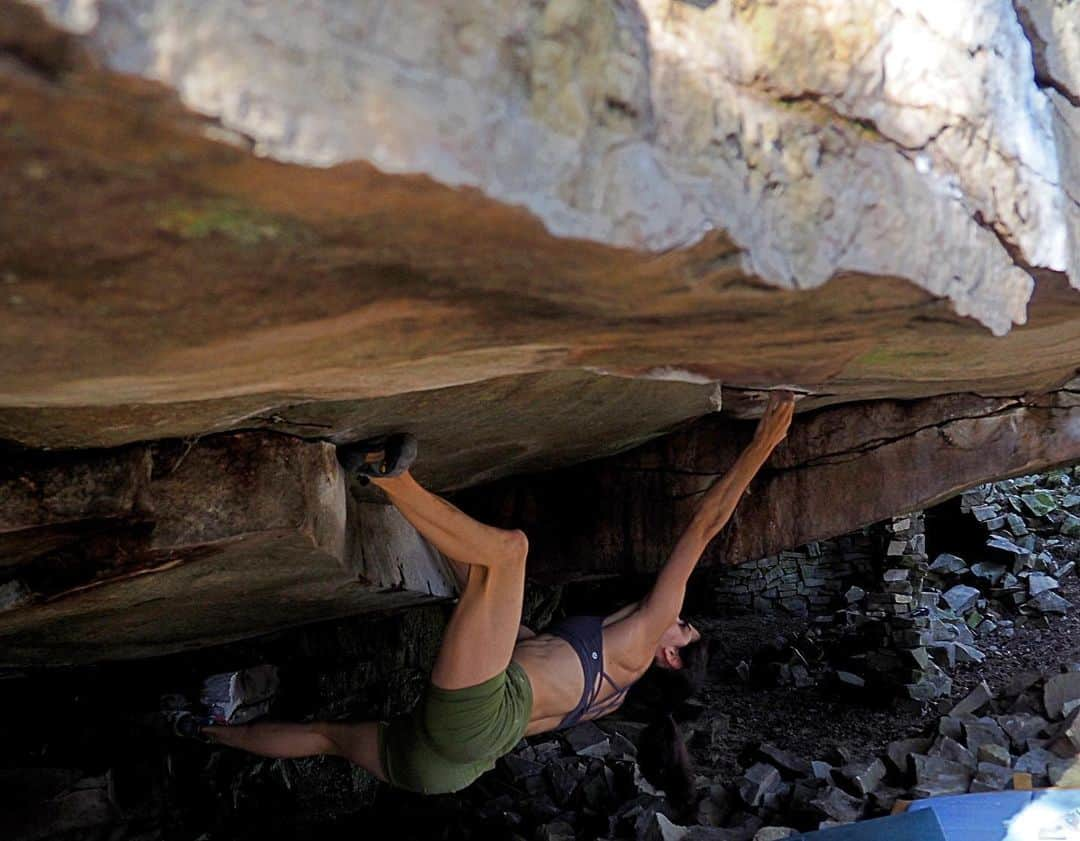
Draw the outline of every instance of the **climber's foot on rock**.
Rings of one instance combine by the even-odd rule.
[[[368,439],[339,447],[337,453],[339,461],[346,471],[347,475],[362,484],[366,484],[373,478],[390,478],[399,476],[409,469],[417,458],[417,442],[414,436],[405,432]]]

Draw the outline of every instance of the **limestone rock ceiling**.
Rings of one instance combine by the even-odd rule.
[[[251,6],[202,1],[36,0],[55,22],[81,34],[94,53],[115,70],[160,80],[178,92],[185,104],[249,138],[258,154],[318,167],[365,159],[387,173],[425,173],[443,184],[477,187],[502,203],[527,207],[555,234],[656,251],[696,243],[709,231],[722,230],[734,241],[744,271],[786,288],[816,287],[842,271],[907,278],[1000,332],[1022,319],[1031,284],[1025,264],[1080,275],[1080,242],[1075,214],[1080,188],[1067,162],[1080,74],[1075,2],[1056,0],[939,3],[907,0],[726,2],[563,0],[548,3],[475,1],[434,6],[424,1],[296,4],[283,0]]]
[[[957,461],[934,495],[1010,473],[1080,458],[1073,381],[1080,366],[1080,114],[1075,1],[1001,3],[606,3],[372,4],[42,2],[0,6],[0,439],[9,443],[0,477],[0,589],[17,579],[40,600],[0,613],[0,634],[24,662],[126,656],[234,637],[328,611],[369,609],[392,588],[402,603],[446,591],[428,574],[431,560],[390,516],[317,491],[341,482],[332,461],[295,479],[295,494],[321,522],[347,523],[335,542],[265,501],[210,535],[182,500],[224,485],[251,493],[251,475],[209,455],[250,450],[248,462],[292,488],[276,463],[320,463],[327,445],[406,427],[422,440],[421,478],[443,491],[616,453],[723,407],[724,416],[693,427],[720,439],[745,433],[735,419],[755,417],[762,390],[787,384],[805,392],[798,423],[818,430],[801,466],[820,469],[819,454],[877,450],[869,401],[912,401],[921,423],[892,434],[904,446],[866,468],[934,459],[952,400],[989,401],[987,458]],[[828,514],[829,483],[798,513],[811,489],[790,479],[775,509],[796,520],[774,538],[790,541],[858,525],[881,506],[860,506],[846,519]],[[661,548],[622,537],[592,563],[602,572],[637,567]],[[249,610],[223,621],[263,554],[270,560]],[[157,627],[162,600],[178,600],[193,585],[199,594],[169,628]],[[911,483],[882,498],[899,507],[929,498]],[[764,548],[749,525],[733,532],[741,553]],[[67,509],[49,496],[65,483],[81,488]],[[311,578],[291,573],[307,552]],[[290,594],[308,607],[287,617]],[[1026,442],[1009,451],[1009,428]],[[54,465],[39,450],[65,450]]]
[[[1070,378],[1080,354],[1075,317],[1077,190],[1075,3],[944,4],[656,3],[457,4],[412,15],[397,4],[309,4],[293,15],[288,4],[125,3],[33,3],[77,38],[51,28],[29,6],[9,4],[4,23],[5,207],[0,435],[31,446],[92,446],[263,425],[332,440],[364,433],[380,419],[362,408],[380,399],[413,416],[464,400],[466,385],[562,370],[588,381],[613,375],[684,383],[672,412],[626,441],[707,410],[716,385],[754,387],[792,383],[820,396],[816,403],[973,390],[990,394],[1046,389]],[[969,313],[998,332],[1027,319],[1001,343],[957,313]]]

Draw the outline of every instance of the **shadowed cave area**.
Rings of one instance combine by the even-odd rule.
[[[467,790],[455,795],[425,796],[392,790],[339,757],[273,761],[176,737],[166,712],[184,706],[198,710],[207,677],[274,664],[281,680],[266,711],[272,720],[383,720],[408,707],[422,692],[452,605],[448,602],[372,615],[323,621],[238,642],[159,657],[59,668],[6,668],[3,673],[4,785],[14,799],[5,819],[14,838],[171,838],[344,837],[363,830],[409,838],[648,838],[666,824],[706,826],[748,839],[770,825],[813,830],[823,821],[888,814],[895,799],[916,795],[925,778],[891,766],[886,777],[861,796],[844,775],[894,752],[894,743],[917,752],[917,741],[981,681],[1003,694],[1037,661],[1046,677],[1080,654],[1080,622],[1069,608],[1027,612],[970,571],[979,560],[994,565],[1002,553],[985,545],[991,532],[971,511],[988,504],[1004,511],[1033,492],[1068,506],[1026,511],[1019,529],[1033,535],[1032,553],[1010,559],[1021,567],[1026,600],[1030,575],[1060,574],[1058,592],[1072,603],[1080,594],[1074,561],[1080,560],[1077,472],[1062,470],[981,486],[922,512],[910,513],[740,565],[701,569],[691,581],[684,612],[711,640],[710,666],[703,691],[671,712],[694,763],[695,794],[685,803],[645,782],[636,762],[643,729],[656,720],[648,693],[635,695],[618,714],[562,733],[533,736]],[[907,643],[880,636],[874,599],[885,598],[898,568],[919,577],[918,596],[938,605],[950,585],[979,584],[984,600],[967,614],[934,608],[933,674],[949,674],[950,689],[930,700],[894,672]],[[541,629],[555,616],[584,612],[608,613],[648,592],[652,576],[639,574],[560,583],[529,582],[523,616],[524,623]],[[813,797],[829,787],[757,801],[747,775],[764,760],[788,772],[811,758],[835,768],[839,804]],[[968,629],[980,662],[948,654],[948,639],[959,625]],[[931,572],[937,549],[965,558],[973,567]],[[468,509],[469,499],[493,496],[490,488],[452,497]]]

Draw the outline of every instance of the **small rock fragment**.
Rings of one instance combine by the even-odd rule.
[[[971,792],[990,791],[1001,791],[1006,789],[1012,781],[1013,771],[1006,766],[994,763],[983,762],[978,765],[977,772],[970,786]]]
[[[1066,713],[1062,722],[1053,728],[1050,748],[1059,755],[1065,757],[1075,757],[1080,751],[1080,702],[1068,702],[1065,706]]]
[[[1068,537],[1076,538],[1080,538],[1080,518],[1072,514],[1068,514],[1063,522],[1059,526],[1060,533]]]
[[[645,836],[649,841],[682,841],[690,832],[691,828],[674,824],[668,817],[661,813],[655,813],[654,819]],[[575,838],[572,833],[569,838]]]
[[[1063,788],[1080,788],[1080,765],[1075,758],[1057,758],[1047,763],[1047,776],[1051,785]]]
[[[892,741],[887,748],[887,756],[890,763],[896,772],[906,776],[909,772],[909,759],[914,754],[924,754],[931,747],[933,740],[927,737],[918,737]]]
[[[553,759],[545,767],[545,775],[551,788],[553,798],[558,805],[564,806],[569,802],[585,775],[584,765],[575,757]]]
[[[1045,516],[1056,508],[1056,504],[1053,495],[1046,491],[1035,491],[1037,492],[1024,494],[1020,497],[1023,503],[1034,516],[1039,517]]]
[[[1061,674],[1055,675],[1046,680],[1043,691],[1043,699],[1046,712],[1050,719],[1055,720],[1062,718],[1064,713],[1064,707],[1067,703],[1080,700],[1080,672],[1068,672]]]
[[[981,746],[989,744],[1000,746],[1007,751],[1011,739],[993,718],[985,717],[972,721],[965,721],[963,725],[965,737],[965,742],[969,751],[977,754]]]
[[[997,716],[995,719],[1009,737],[1012,750],[1018,752],[1025,752],[1028,748],[1028,740],[1038,736],[1048,726],[1048,722],[1040,716],[1029,713],[1014,713],[1010,714]]]
[[[829,786],[820,796],[811,801],[810,805],[814,807],[829,819],[841,823],[848,823],[856,821],[862,814],[864,802],[833,786]]]
[[[967,791],[973,776],[971,770],[961,764],[939,757],[914,755],[913,760],[916,782],[911,792],[917,797],[931,797],[946,794],[959,794]]]
[[[511,753],[502,758],[502,765],[508,777],[515,783],[520,783],[527,778],[543,774],[544,765],[523,758]]]
[[[932,757],[938,757],[963,766],[973,772],[977,765],[977,761],[973,753],[957,741],[944,735],[938,739],[928,755]]]
[[[1033,748],[1018,758],[1013,766],[1015,771],[1031,773],[1033,777],[1046,776],[1048,764],[1058,758],[1055,754],[1043,748]]]
[[[885,785],[882,785],[877,788],[870,797],[870,801],[876,813],[890,813],[898,800],[906,796],[907,790]]]
[[[1052,591],[1048,590],[1040,593],[1025,604],[1024,607],[1032,606],[1041,613],[1046,614],[1052,614],[1065,615],[1071,606],[1070,602]]]
[[[1033,597],[1038,595],[1043,592],[1059,588],[1060,584],[1056,579],[1043,573],[1031,573],[1027,579],[1029,594]]]
[[[874,792],[884,779],[887,768],[880,758],[876,758],[870,762],[854,763],[846,765],[840,769],[841,775],[850,782],[851,786],[857,794],[864,797]]]
[[[778,769],[783,777],[787,779],[810,776],[812,771],[810,763],[804,759],[768,743],[762,743],[756,750],[757,757]]]
[[[1000,535],[993,535],[986,541],[986,547],[1006,552],[1015,556],[1025,556],[1029,554],[1024,548]]]
[[[930,571],[942,574],[949,574],[956,573],[967,570],[967,564],[963,559],[955,555],[948,553],[942,553],[937,556],[929,568]]]
[[[738,781],[737,785],[739,794],[743,801],[749,806],[753,808],[760,806],[765,796],[774,791],[782,784],[780,773],[774,766],[763,763],[754,763]]]
[[[969,662],[982,663],[985,659],[985,654],[979,649],[971,645],[960,642],[955,642],[954,647],[956,661],[960,663]]]
[[[956,614],[961,615],[974,607],[981,595],[980,591],[975,588],[959,583],[943,593],[941,598]]]
[[[564,821],[557,820],[543,825],[538,828],[536,834],[538,841],[575,841],[576,835],[572,826]],[[683,836],[677,836],[663,837],[662,835],[663,841],[677,841]]]
[[[1006,522],[1009,529],[1014,535],[1020,537],[1028,534],[1029,531],[1022,517],[1015,513],[1010,513],[1006,515]]]
[[[985,681],[982,681],[962,700],[952,708],[948,716],[957,717],[975,713],[987,704],[993,699],[993,695]]]
[[[957,741],[963,740],[963,722],[961,718],[950,715],[946,715],[939,719],[937,729],[940,736],[947,737]]]
[[[563,732],[562,736],[572,751],[579,756],[596,757],[605,757],[611,752],[611,743],[607,734],[591,721],[585,721]]]
[[[1003,579],[1007,571],[1006,565],[984,562],[974,564],[971,568],[971,572],[976,576],[985,580],[993,586]]]
[[[851,688],[861,689],[865,687],[865,680],[861,677],[851,672],[839,670],[835,673],[841,684]]]
[[[1012,761],[1012,757],[1008,747],[1004,747],[998,744],[990,743],[984,743],[978,747],[977,758],[980,764],[987,763],[1002,765],[1006,767],[1011,767]]]
[[[0,612],[11,610],[31,604],[34,600],[34,594],[22,580],[14,579],[0,586]]]
[[[978,522],[982,523],[995,518],[999,515],[1000,510],[997,505],[989,504],[984,504],[972,507],[971,512]]]

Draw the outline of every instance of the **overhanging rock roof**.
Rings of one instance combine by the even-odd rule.
[[[702,425],[716,447],[758,410],[762,389],[794,385],[815,436],[801,452],[807,466],[877,446],[872,423],[890,423],[915,462],[933,464],[960,405],[976,428],[956,441],[995,441],[980,465],[941,476],[941,490],[1078,457],[1074,379],[1080,362],[1080,76],[1075,17],[1058,3],[777,3],[593,2],[402,5],[172,3],[9,3],[0,17],[0,191],[0,433],[19,453],[0,480],[49,488],[50,449],[72,450],[60,462],[123,471],[135,457],[153,493],[114,518],[90,492],[60,525],[46,495],[0,501],[8,569],[63,571],[58,546],[121,519],[140,563],[171,551],[220,571],[233,561],[193,549],[222,539],[242,544],[282,529],[313,554],[312,585],[362,576],[346,548],[356,529],[322,540],[301,520],[284,515],[200,542],[197,511],[175,543],[147,541],[137,525],[176,517],[162,478],[178,452],[207,453],[180,463],[189,489],[224,484],[258,493],[229,458],[212,464],[209,453],[255,434],[253,465],[321,458],[328,445],[405,427],[422,439],[421,477],[442,491],[612,455],[723,407],[723,415]],[[168,639],[184,644],[239,633],[206,604],[200,621]],[[97,543],[78,581],[118,565]],[[407,576],[423,597],[428,558],[403,535],[418,560]],[[367,576],[368,587],[411,590],[389,573]],[[254,613],[262,624],[287,620],[269,602]],[[911,486],[890,504],[914,504],[928,495]],[[327,521],[353,523],[340,496]],[[77,597],[106,598],[120,578]],[[887,407],[910,404],[905,427]],[[243,600],[243,586],[222,587],[223,598]],[[815,532],[805,518],[787,539]],[[1010,422],[1021,445],[1006,453]]]

